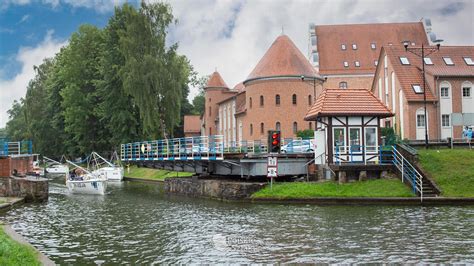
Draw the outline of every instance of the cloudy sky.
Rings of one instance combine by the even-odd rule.
[[[272,42],[283,30],[306,55],[308,44],[308,23],[323,24],[370,23],[379,22],[409,22],[418,21],[422,18],[431,18],[434,32],[445,41],[442,45],[474,45],[474,0],[459,1],[439,0],[406,0],[402,1],[368,0],[335,0],[329,1],[291,0],[222,0],[179,0],[169,1],[173,8],[173,12],[179,22],[170,29],[170,42],[179,42],[179,51],[187,56],[200,75],[207,75],[217,69],[230,87],[245,79]],[[33,66],[41,63],[43,58],[53,56],[68,40],[69,35],[76,30],[80,24],[87,23],[103,27],[113,12],[114,5],[120,4],[124,0],[1,0],[0,5],[0,127],[4,126],[8,119],[6,111],[10,108],[13,100],[24,96],[28,82],[34,75]],[[195,95],[196,90],[192,90],[190,98]],[[128,1],[136,5],[138,1]]]

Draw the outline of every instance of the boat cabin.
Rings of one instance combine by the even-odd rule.
[[[380,119],[393,116],[390,110],[378,99],[370,92],[365,89],[325,89],[318,98],[305,117],[305,121],[316,121],[315,142],[316,142],[315,153],[315,164],[370,163],[377,163],[379,159],[380,146],[382,145]]]

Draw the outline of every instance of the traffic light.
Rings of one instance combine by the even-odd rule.
[[[281,132],[278,130],[272,130],[268,131],[268,151],[271,153],[280,153],[281,141]]]

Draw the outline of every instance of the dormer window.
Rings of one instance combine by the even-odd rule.
[[[463,57],[464,60],[467,65],[472,66],[474,65],[474,60],[470,57]]]
[[[407,57],[399,57],[400,59],[401,64],[404,65],[410,65],[410,63]]]
[[[360,67],[360,62],[359,61],[355,61],[355,67]]]
[[[454,65],[454,63],[450,57],[443,57],[443,59],[446,65]]]
[[[344,67],[349,67],[349,65],[347,61],[344,61],[343,63]]]
[[[356,44],[352,44],[352,48],[353,50],[357,50],[357,45]]]
[[[375,43],[371,43],[371,49],[374,50],[376,49],[376,44]]]
[[[425,56],[424,61],[425,65],[433,65],[433,63],[431,59],[432,58],[426,57]]]
[[[341,44],[341,50],[346,50],[346,45],[345,44]]]
[[[412,87],[415,93],[419,94],[423,93],[423,91],[420,85],[412,85]]]

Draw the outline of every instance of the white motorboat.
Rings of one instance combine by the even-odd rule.
[[[43,158],[46,163],[47,164],[45,169],[47,173],[54,174],[66,174],[69,172],[69,168],[67,164],[63,164],[59,162],[49,158],[45,156],[43,156]]]
[[[74,165],[76,168],[72,172],[68,172],[66,176],[66,185],[69,191],[72,193],[89,194],[104,195],[106,191],[107,185],[107,181],[106,177],[102,174],[98,173],[93,173],[69,161],[66,161],[70,164]]]
[[[120,182],[123,180],[124,172],[124,168],[118,165],[116,165],[107,160],[95,152],[92,152],[90,159],[88,164],[90,169],[93,169],[92,172],[97,174],[104,175],[107,179],[109,181],[116,181]]]

